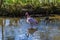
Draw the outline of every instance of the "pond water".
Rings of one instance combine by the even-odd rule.
[[[3,40],[1,39],[6,40],[54,40],[55,35],[56,36],[60,36],[60,20],[53,19],[55,20],[52,21],[47,23],[47,26],[46,23],[43,18],[38,18],[39,20],[39,24],[33,27],[37,27],[37,30],[33,31],[31,29],[32,33],[33,34],[29,33],[28,29],[31,28],[31,25],[26,22],[26,19],[16,18],[0,18],[0,40]],[[3,30],[3,32],[1,31]],[[36,19],[37,19],[37,18],[36,17]],[[3,26],[3,29],[2,28]]]

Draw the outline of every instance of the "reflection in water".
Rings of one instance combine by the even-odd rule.
[[[2,40],[2,35],[4,35],[4,40],[54,40],[54,36],[59,36],[60,35],[60,29],[59,29],[60,27],[59,27],[60,25],[59,24],[60,24],[60,20],[58,21],[56,20],[47,24],[47,26],[46,23],[44,22],[44,19],[40,20],[39,24],[37,25],[38,29],[37,30],[35,30],[36,31],[32,30],[32,32],[33,34],[31,34],[28,32],[28,30],[31,26],[26,22],[26,19],[19,19],[17,18],[16,20],[15,18],[11,18],[11,19],[9,19],[7,18],[7,19],[0,20],[1,22],[0,22],[0,40]],[[3,34],[2,34],[2,25],[3,25],[4,28],[4,31]],[[2,22],[4,23],[2,24]],[[35,25],[34,27],[36,27]],[[4,20],[4,21],[3,21]],[[34,31],[34,32],[33,32]],[[29,35],[28,35],[29,34]],[[57,37],[56,38],[57,38]]]

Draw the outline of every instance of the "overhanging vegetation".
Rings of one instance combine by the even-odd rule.
[[[47,12],[48,14],[50,13],[54,13],[56,12],[59,13],[60,12],[60,0],[0,0],[1,3],[0,3],[0,15],[2,16],[3,14],[4,16],[11,15],[13,16],[14,15],[18,16],[18,15],[23,15],[24,12],[23,11],[29,11],[31,13],[31,12],[35,14],[38,13],[38,14],[43,14],[46,13],[46,11],[49,11]],[[24,10],[23,9],[24,9]],[[27,9],[27,10],[26,9]],[[48,13],[49,12],[49,13]]]

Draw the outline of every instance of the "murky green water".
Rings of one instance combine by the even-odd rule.
[[[46,22],[44,22],[44,18],[36,18],[39,21],[39,24],[37,26],[34,26],[34,27],[37,27],[37,30],[33,29],[31,30],[32,31],[32,34],[29,33],[28,29],[32,26],[26,22],[26,19],[20,19],[20,18],[0,18],[0,40],[2,40],[2,36],[4,40],[56,40],[54,39],[55,36],[60,36],[60,20],[55,19],[50,21],[52,21],[47,23],[47,25],[46,25]],[[2,34],[2,30],[3,30],[3,34]],[[2,27],[4,28],[2,29]],[[57,39],[59,39],[56,37]],[[2,35],[3,35],[3,36]]]

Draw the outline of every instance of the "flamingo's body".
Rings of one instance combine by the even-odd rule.
[[[27,22],[28,23],[33,26],[34,25],[38,24],[38,21],[35,19],[31,17],[30,16],[27,12],[26,14]]]
[[[38,23],[34,18],[30,17],[28,18],[27,19],[27,23],[35,25]]]

